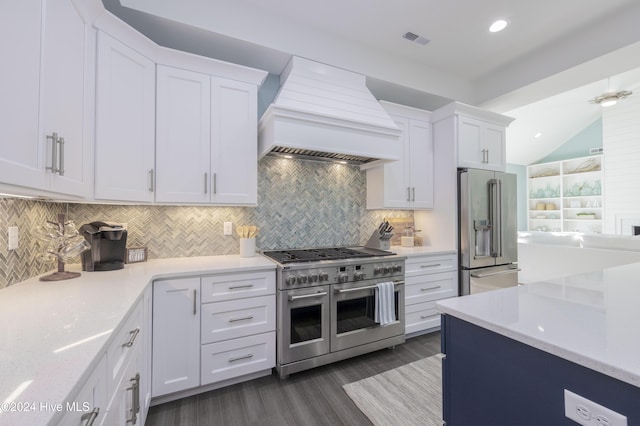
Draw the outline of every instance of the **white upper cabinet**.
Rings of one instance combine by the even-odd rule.
[[[465,116],[459,114],[458,119],[458,167],[464,167],[504,171],[506,164],[505,149],[506,151],[505,127],[498,126],[491,123]]]
[[[157,182],[156,202],[204,203],[239,205],[257,204],[257,85],[234,81],[182,69],[158,65],[157,82],[157,138],[156,142]]]
[[[136,51],[100,31],[98,38],[96,112],[95,189],[95,198],[103,200],[115,200],[145,202],[153,202],[154,195],[155,109],[155,63]]]
[[[212,124],[211,167],[214,180],[212,198],[213,203],[236,205],[250,205],[257,204],[257,85],[215,77],[212,80]]]
[[[445,138],[447,141],[438,141],[455,144],[457,155],[457,166],[463,168],[470,168],[502,171],[506,170],[506,128],[514,118],[509,117],[457,102],[453,102],[432,113],[432,122],[437,130],[433,132],[440,138]]]
[[[0,143],[0,182],[74,196],[87,197],[92,194],[93,160],[93,84],[95,53],[95,33],[78,11],[71,0],[30,0],[8,3],[0,9],[0,23],[6,35],[0,42],[0,53],[8,66],[2,67],[0,82],[0,114],[6,118]]]
[[[397,208],[412,209],[433,209],[433,166],[434,162],[433,151],[433,144],[429,119],[429,112],[386,102],[381,102],[401,130],[400,140],[397,148],[400,160],[373,167],[367,169],[367,209]]]
[[[204,74],[159,65],[157,69],[157,136],[156,140],[157,158],[157,187],[156,202],[181,202],[204,203],[209,201],[211,189],[210,178],[211,88],[211,77]]]

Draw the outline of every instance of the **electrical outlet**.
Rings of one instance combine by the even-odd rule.
[[[583,426],[627,426],[627,417],[574,393],[565,389],[564,394],[565,416]]]
[[[14,250],[18,249],[19,245],[19,236],[18,227],[16,226],[11,226],[9,227],[8,228],[8,250]]]
[[[232,222],[224,222],[223,229],[223,234],[226,235],[232,235]]]

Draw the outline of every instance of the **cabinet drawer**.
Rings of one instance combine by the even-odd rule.
[[[255,372],[269,369],[275,367],[275,332],[271,332],[215,343],[203,345],[201,352],[201,385],[213,383]]]
[[[275,330],[275,296],[263,296],[252,298],[203,304],[201,312],[202,327],[201,332],[201,343],[203,344],[267,332]]]
[[[405,262],[405,275],[408,276],[416,274],[434,273],[448,271],[452,271],[457,269],[457,254],[450,254],[448,255],[441,255],[425,256],[409,257]]]
[[[442,272],[444,273],[417,275],[405,278],[405,302],[407,306],[454,296],[458,295],[457,282],[457,274],[454,272]]]
[[[206,276],[202,277],[202,303],[216,302],[236,299],[241,298],[275,294],[275,271],[269,271],[267,272],[245,273],[217,275]]]
[[[142,328],[143,320],[143,309],[142,300],[140,300],[123,324],[116,332],[114,339],[109,347],[107,351],[107,386],[108,394],[112,394],[130,358],[133,351],[142,344],[141,340],[143,332]]]
[[[441,323],[440,314],[437,310],[435,305],[435,301],[412,305],[405,307],[405,333],[408,334],[416,332],[435,328],[440,326]]]

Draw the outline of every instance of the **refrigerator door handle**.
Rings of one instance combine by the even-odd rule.
[[[488,183],[489,187],[489,215],[491,223],[491,230],[490,253],[491,257],[497,257],[502,256],[502,246],[501,242],[502,234],[502,220],[501,183],[500,179],[490,179]]]
[[[483,274],[481,273],[471,273],[470,276],[476,278],[482,278],[499,275],[510,274],[516,273],[521,271],[521,269],[517,268],[513,269],[496,272]]]

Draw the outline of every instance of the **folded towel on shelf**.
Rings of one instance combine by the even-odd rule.
[[[396,321],[395,310],[395,287],[393,282],[385,282],[377,284],[375,299],[375,315],[374,320],[382,326],[385,326]]]

